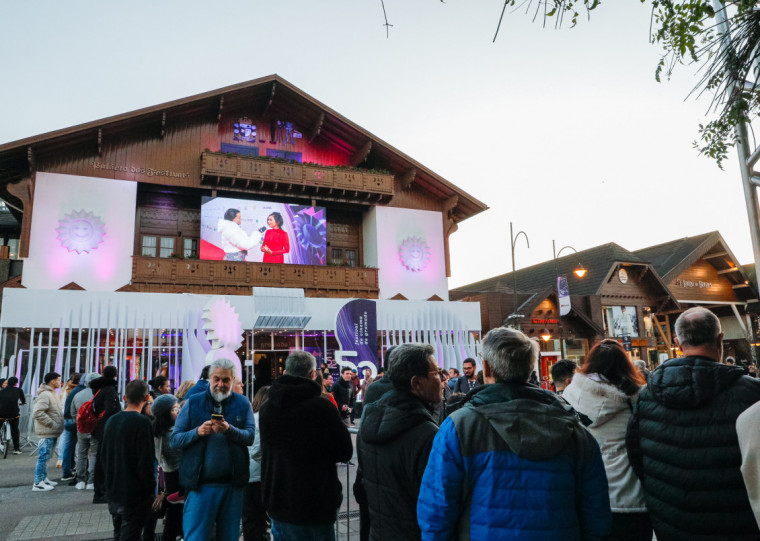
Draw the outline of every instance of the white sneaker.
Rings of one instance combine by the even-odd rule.
[[[46,484],[43,482],[38,483],[34,484],[32,490],[35,491],[48,491],[53,490],[54,487]]]
[[[94,490],[94,485],[93,483],[89,483],[86,485],[86,489],[89,490]]]
[[[13,453],[15,455],[19,455],[23,453],[19,450],[14,450]]]
[[[79,490],[84,490],[86,485],[85,486],[85,482],[79,481],[75,486],[76,489]]]
[[[58,483],[50,480],[47,478],[42,482],[52,487],[54,487],[58,485]]]

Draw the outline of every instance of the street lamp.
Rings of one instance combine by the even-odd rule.
[[[557,299],[559,311],[558,312],[558,321],[560,337],[561,358],[566,358],[566,348],[563,335],[562,316],[561,309],[559,306],[560,302],[559,279],[559,273],[557,263],[558,258],[564,250],[568,249],[577,254],[577,250],[571,246],[568,245],[563,247],[557,252],[555,241],[552,241],[553,247],[554,262],[555,270],[555,274],[557,282]],[[578,278],[583,278],[587,272],[587,269],[579,262],[573,272]]]
[[[539,336],[544,342],[548,342],[551,338],[551,334],[549,330],[545,328],[541,331]]]
[[[513,233],[513,225],[511,221],[510,224],[511,249],[512,265],[513,289],[513,312],[511,317],[514,316],[517,321],[517,329],[520,330],[520,322],[519,317],[522,317],[517,314],[517,284],[515,268],[515,244],[520,235],[523,235],[526,241],[527,247],[529,250],[529,240],[526,233],[522,230],[518,232],[516,236]]]

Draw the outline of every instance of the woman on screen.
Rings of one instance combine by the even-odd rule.
[[[238,209],[230,208],[224,213],[224,218],[219,220],[217,228],[221,236],[221,247],[225,253],[223,260],[228,261],[244,261],[247,255],[247,251],[252,248],[257,244],[258,238],[247,235],[240,225],[241,221],[241,214]]]
[[[267,223],[270,229],[266,231],[261,249],[264,253],[263,258],[263,263],[284,263],[284,254],[289,253],[290,249],[288,234],[281,229],[283,222],[282,215],[278,212],[273,212],[268,216]]]

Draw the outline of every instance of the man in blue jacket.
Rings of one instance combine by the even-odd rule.
[[[575,412],[551,393],[526,383],[538,357],[538,344],[516,330],[498,328],[489,332],[483,341],[483,370],[485,385],[471,392],[463,406],[444,421],[435,437],[419,495],[417,513],[423,540],[475,539],[564,540],[602,540],[610,528],[611,516],[606,475],[598,445],[580,422]]]
[[[183,450],[180,472],[180,484],[189,491],[186,497],[183,516],[184,537],[185,541],[204,541],[211,538],[214,530],[216,541],[230,541],[238,539],[245,487],[248,481],[249,459],[247,447],[253,443],[255,431],[254,418],[250,403],[244,396],[232,392],[232,384],[236,374],[234,363],[228,359],[218,359],[210,365],[209,388],[203,393],[195,394],[186,402],[177,419],[171,438],[171,447]]]

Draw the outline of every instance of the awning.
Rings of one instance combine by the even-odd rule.
[[[293,288],[275,288],[253,287],[254,330],[303,330],[312,317],[306,310],[304,290]]]

